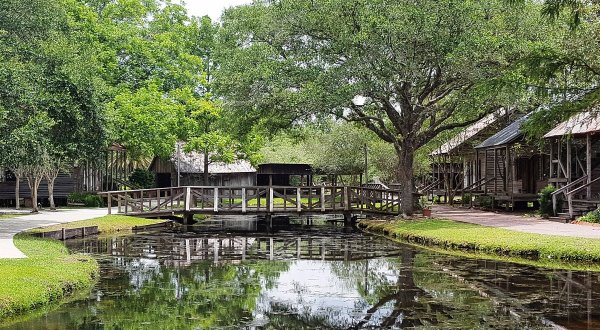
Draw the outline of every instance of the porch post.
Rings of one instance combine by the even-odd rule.
[[[555,139],[550,139],[550,156],[549,160],[550,164],[549,163],[550,168],[549,179],[551,179],[553,178],[554,168],[553,157],[554,159],[554,145]],[[555,182],[555,186],[557,186],[557,182]]]
[[[571,141],[567,140],[566,151],[566,160],[567,158],[566,165],[566,174],[567,184],[571,183],[572,179],[571,166]]]
[[[587,133],[586,138],[586,158],[587,184],[588,184],[586,193],[586,197],[588,200],[591,199],[592,191],[591,183],[592,179],[592,161],[591,140],[591,135]]]

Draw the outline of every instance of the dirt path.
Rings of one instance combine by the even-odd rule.
[[[455,208],[447,206],[436,205],[433,209],[433,217],[447,219],[486,226],[502,228],[517,231],[531,233],[562,236],[589,238],[600,238],[600,227],[595,227],[582,225],[561,223],[545,220],[538,218],[506,213],[498,213],[462,208]]]
[[[54,212],[45,211],[35,214],[20,216],[14,218],[0,219],[0,259],[7,258],[24,258],[26,257],[20,250],[15,247],[13,240],[14,235],[18,233],[29,229],[57,224],[90,219],[107,215],[106,207],[99,209],[84,209],[62,210]]]

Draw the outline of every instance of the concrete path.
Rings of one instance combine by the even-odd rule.
[[[82,220],[90,219],[107,215],[106,207],[98,209],[84,209],[62,210],[54,212],[46,211],[42,211],[36,214],[31,214],[12,218],[0,219],[0,259],[5,258],[25,258],[26,256],[19,250],[15,246],[13,242],[14,235],[20,232],[34,228],[48,226],[56,224],[72,222]]]
[[[432,216],[436,218],[441,218],[486,226],[495,227],[522,232],[551,235],[588,238],[600,238],[600,227],[572,224],[560,223],[516,214],[504,213],[498,213],[462,208],[437,205],[433,207]]]

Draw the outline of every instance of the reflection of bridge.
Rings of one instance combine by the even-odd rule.
[[[397,215],[400,211],[400,191],[363,187],[333,186],[290,187],[269,186],[265,187],[216,187],[186,186],[178,187],[134,190],[114,191],[101,193],[107,197],[108,212],[111,213],[111,206],[116,204],[118,213],[123,214],[147,217],[154,217],[178,215],[190,216],[194,214],[254,214],[270,216],[272,214],[297,214],[301,215],[322,214],[345,214],[345,219],[349,221],[353,213],[392,215]]]
[[[70,242],[70,247],[79,252],[99,254],[106,254],[117,257],[139,257],[149,259],[156,259],[168,264],[180,266],[189,266],[192,262],[203,261],[210,261],[214,263],[240,262],[250,260],[309,260],[350,261],[384,257],[398,256],[399,251],[392,242],[373,240],[368,237],[355,236],[349,239],[334,239],[324,236],[280,237],[240,236],[218,237],[209,236],[191,237],[177,237],[162,235],[145,234],[129,237],[110,238],[75,241]]]

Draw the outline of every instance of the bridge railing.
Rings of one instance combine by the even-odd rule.
[[[174,213],[237,213],[241,214],[252,213],[324,213],[360,211],[373,213],[390,214],[400,214],[400,195],[398,191],[363,187],[337,186],[321,186],[299,187],[272,186],[231,187],[195,186],[116,191],[101,193],[107,197],[109,214],[113,211],[110,207],[116,204],[118,214],[144,215]]]

